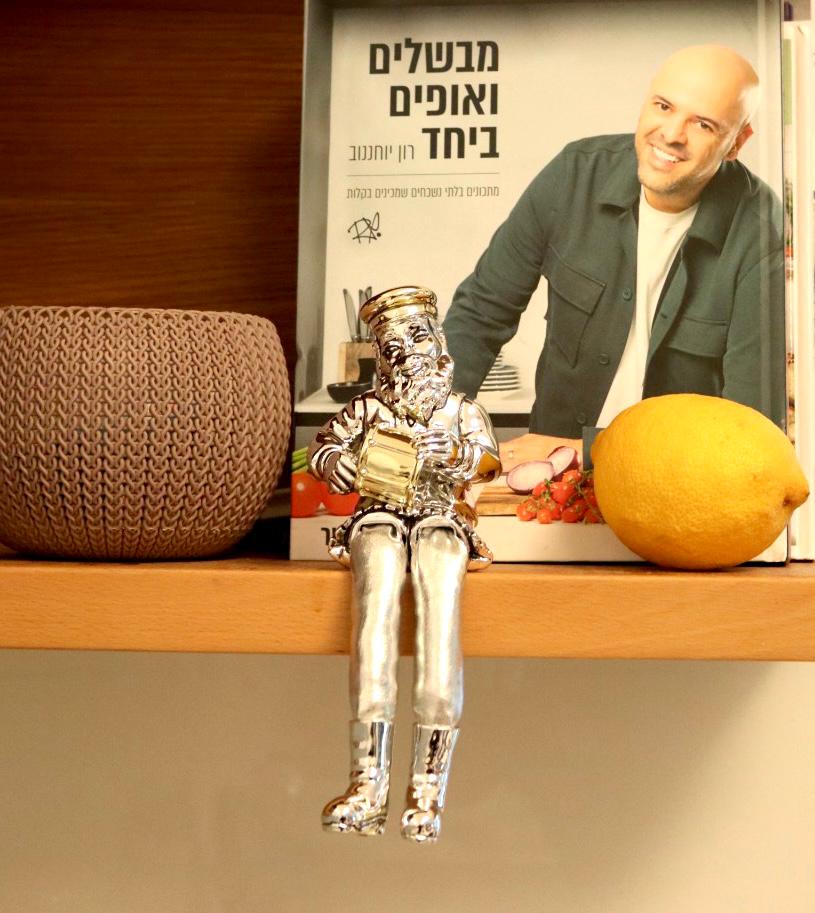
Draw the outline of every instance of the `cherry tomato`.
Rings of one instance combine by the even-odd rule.
[[[538,483],[534,488],[531,495],[535,498],[541,498],[546,492],[550,483],[547,479]]]
[[[539,501],[539,509],[544,508],[551,513],[553,521],[557,521],[561,519],[562,507],[554,501],[547,491]]]
[[[597,510],[590,508],[583,517],[583,522],[589,524],[602,524],[604,521],[601,515]]]
[[[321,482],[307,472],[296,472],[291,475],[291,517],[307,517],[315,515],[322,502],[323,494]]]
[[[525,522],[533,520],[537,517],[538,508],[535,499],[529,498],[519,504],[516,508],[516,514],[519,519]]]
[[[562,518],[563,522],[570,523],[579,522],[583,517],[588,509],[588,506],[583,499],[578,498],[572,503],[563,509]]]
[[[537,517],[537,521],[542,524],[551,524],[555,518],[552,510],[546,507],[543,507],[538,510]]]
[[[566,505],[574,493],[575,488],[571,484],[560,481],[550,483],[549,492],[552,499],[557,503],[561,505]]]
[[[596,509],[598,505],[597,498],[596,494],[593,489],[583,490],[583,497],[587,504],[592,508]]]
[[[576,469],[572,469],[564,473],[561,478],[561,482],[571,485],[573,489],[577,487],[578,483],[580,483],[582,478],[582,474],[580,470]]]
[[[359,500],[359,496],[358,492],[354,491],[344,494],[338,494],[327,491],[323,498],[323,502],[329,514],[340,516],[350,516],[354,511]]]

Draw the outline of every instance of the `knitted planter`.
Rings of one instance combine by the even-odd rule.
[[[284,355],[274,326],[265,318],[231,313],[108,308],[0,307],[0,540],[17,551],[53,556],[105,559],[163,559],[212,555],[227,549],[250,530],[274,490],[289,443],[290,395]]]

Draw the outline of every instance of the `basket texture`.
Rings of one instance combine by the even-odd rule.
[[[290,395],[285,359],[275,327],[265,318],[232,313],[147,309],[56,307],[0,307],[0,540],[15,550],[49,556],[104,559],[164,559],[213,555],[230,547],[251,528],[274,490],[289,445]]]

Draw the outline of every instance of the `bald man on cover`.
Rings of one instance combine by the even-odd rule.
[[[739,152],[753,133],[751,122],[758,104],[759,80],[751,65],[732,49],[714,44],[682,48],[663,63],[647,90],[635,134],[596,136],[571,143],[533,180],[454,297],[443,326],[455,364],[454,389],[474,397],[501,349],[515,334],[520,319],[542,275],[549,281],[545,339],[535,375],[536,397],[526,435],[501,447],[505,470],[523,459],[539,457],[566,440],[579,449],[584,427],[605,426],[623,409],[644,397],[684,391],[721,396],[752,406],[783,426],[785,410],[784,255],[781,204],[771,189],[738,161]]]

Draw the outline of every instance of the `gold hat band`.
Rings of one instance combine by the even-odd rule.
[[[364,303],[360,310],[360,320],[369,326],[373,332],[383,323],[394,318],[424,314],[434,317],[438,316],[435,293],[429,289],[417,286],[402,286],[385,291],[374,296]]]

